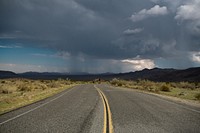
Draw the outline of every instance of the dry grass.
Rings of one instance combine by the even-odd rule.
[[[56,80],[37,80],[19,79],[2,79],[4,80],[0,80],[0,114],[28,104],[32,103],[39,100],[43,99],[52,95],[58,93],[75,84],[69,80],[64,80],[60,79]]]
[[[110,81],[110,84],[117,86],[129,88],[142,90],[165,95],[172,96],[185,99],[194,100],[199,100],[200,102],[200,83],[179,82],[168,82],[170,83],[162,82],[155,82],[147,80],[128,81],[125,80],[114,79]]]
[[[199,101],[200,99],[200,93],[198,93],[195,95],[195,99],[196,97]]]

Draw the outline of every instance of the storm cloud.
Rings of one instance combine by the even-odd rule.
[[[149,17],[159,16],[162,15],[166,15],[168,12],[167,7],[163,6],[163,7],[158,6],[160,5],[156,5],[150,9],[146,10],[148,9],[143,9],[137,13],[136,13],[131,16],[131,20],[134,22],[143,20]]]
[[[34,47],[51,49],[56,51],[56,58],[62,58],[68,64],[65,69],[60,68],[60,71],[67,71],[102,72],[119,72],[140,70],[145,68],[162,67],[167,67],[182,68],[198,66],[200,65],[199,59],[200,45],[200,0],[194,0],[120,0],[111,1],[106,0],[0,0],[0,43],[1,47],[11,47],[19,45],[22,47]],[[14,44],[4,43],[6,39],[16,43]],[[49,58],[54,58],[55,56],[49,56]],[[59,71],[59,66],[56,70]]]

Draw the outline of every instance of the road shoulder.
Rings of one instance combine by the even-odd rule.
[[[184,106],[185,105],[193,108],[199,111],[200,111],[200,103],[199,101],[189,100],[179,98],[165,95],[154,93],[140,90],[128,88],[123,87],[119,87],[108,85],[109,86],[115,88],[117,88],[123,90],[129,91],[133,91],[141,93],[143,93],[154,96],[164,99],[171,102],[176,102],[174,103],[180,104]]]

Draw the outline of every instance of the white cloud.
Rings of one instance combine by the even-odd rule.
[[[32,53],[34,54],[30,54],[34,56],[45,57],[52,56],[50,55],[38,53]]]
[[[164,15],[168,14],[168,10],[166,6],[160,7],[159,5],[155,5],[155,6],[149,9],[150,10],[144,9],[142,10],[137,13],[133,14],[130,18],[133,22],[140,21],[149,17],[156,16]]]
[[[54,54],[48,54],[36,53],[30,54],[34,56],[44,57],[55,58],[68,59],[71,57],[70,53],[69,52],[61,51],[59,52],[58,52]]]
[[[156,5],[150,9],[145,11],[144,9],[145,12],[143,12],[149,15],[166,15],[168,13],[167,9],[168,8],[164,6],[162,7],[158,6],[160,5]]]
[[[18,73],[26,72],[30,71],[39,72],[68,72],[68,68],[65,67],[61,68],[63,67],[51,66],[47,66],[49,67],[45,66],[37,65],[21,64],[8,64],[0,63],[0,70],[5,70],[12,71]]]
[[[133,70],[131,71],[136,70],[141,70],[145,68],[146,68],[150,69],[155,67],[155,64],[153,60],[149,59],[144,59],[136,58],[132,58],[134,59],[129,59],[121,60],[121,62],[127,64],[127,68],[126,66],[127,71]]]
[[[133,29],[128,29],[123,32],[125,35],[130,35],[142,32],[144,30],[141,28],[137,28],[135,29],[131,30]]]
[[[175,19],[180,20],[200,20],[200,1],[198,0],[192,0],[192,2],[185,5],[181,5],[177,10],[177,12],[175,18]]]
[[[71,55],[70,53],[65,51],[62,51],[57,53],[56,52],[55,57],[56,57],[64,59],[69,59]]]
[[[139,57],[135,57],[137,58],[121,60],[105,59],[91,59],[90,62],[92,64],[88,64],[84,65],[80,60],[78,63],[76,61],[74,65],[73,66],[73,61],[70,61],[72,66],[48,66],[40,65],[20,64],[11,64],[13,63],[8,64],[0,63],[0,70],[5,70],[12,71],[18,73],[26,72],[30,71],[39,72],[74,72],[73,70],[77,71],[78,72],[85,72],[96,73],[115,72],[115,73],[122,72],[128,72],[132,71],[141,70],[145,68],[154,68],[155,66],[154,61],[150,59],[142,59]],[[83,66],[81,68],[77,67],[79,66]],[[88,60],[85,61],[88,62]],[[73,67],[73,68],[70,67],[74,66]]]
[[[0,48],[22,48],[22,46],[16,46],[18,45],[12,46],[10,46],[0,45]]]
[[[191,60],[197,63],[200,63],[200,52],[192,52],[191,54],[192,54],[191,58],[193,59]]]
[[[186,22],[182,24],[186,24],[186,27],[189,33],[191,33],[191,34],[199,36],[200,34],[200,27],[199,29],[200,25],[200,0],[192,0],[190,1],[189,1],[185,4],[182,5],[177,8],[176,16],[174,17],[177,21],[184,22]]]
[[[186,3],[184,2],[189,0],[149,0],[153,2],[153,3],[160,4],[162,3],[163,5],[163,3],[167,5],[168,9],[169,10],[173,12],[176,12],[177,8],[178,7],[184,3]]]

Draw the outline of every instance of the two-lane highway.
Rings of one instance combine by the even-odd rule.
[[[94,85],[91,84],[87,85],[80,85],[67,90],[57,95],[31,105],[19,109],[0,116],[0,133],[5,133],[9,132],[14,133],[30,133],[35,132],[40,133],[45,132],[60,133],[76,133],[80,132],[91,133],[141,133],[167,133],[171,132],[176,133],[200,133],[200,109],[170,101],[156,96],[138,92],[130,89],[121,89],[104,84]]]
[[[84,133],[93,132],[102,133],[103,129],[103,104],[98,92],[96,90],[93,85],[80,85],[82,86],[77,86],[62,93],[61,94],[44,101],[40,103],[35,103],[38,105],[31,105],[12,112],[8,113],[4,115],[0,116],[0,133],[6,133],[10,132],[15,133],[41,133],[45,132],[52,133],[71,133],[86,132]]]
[[[101,88],[104,93],[108,99],[112,114],[112,119],[115,133],[200,133],[200,109],[192,108],[192,107],[180,104],[170,101],[164,99],[156,96],[138,92],[130,89],[121,89],[113,87],[106,85],[98,85],[97,87]]]

